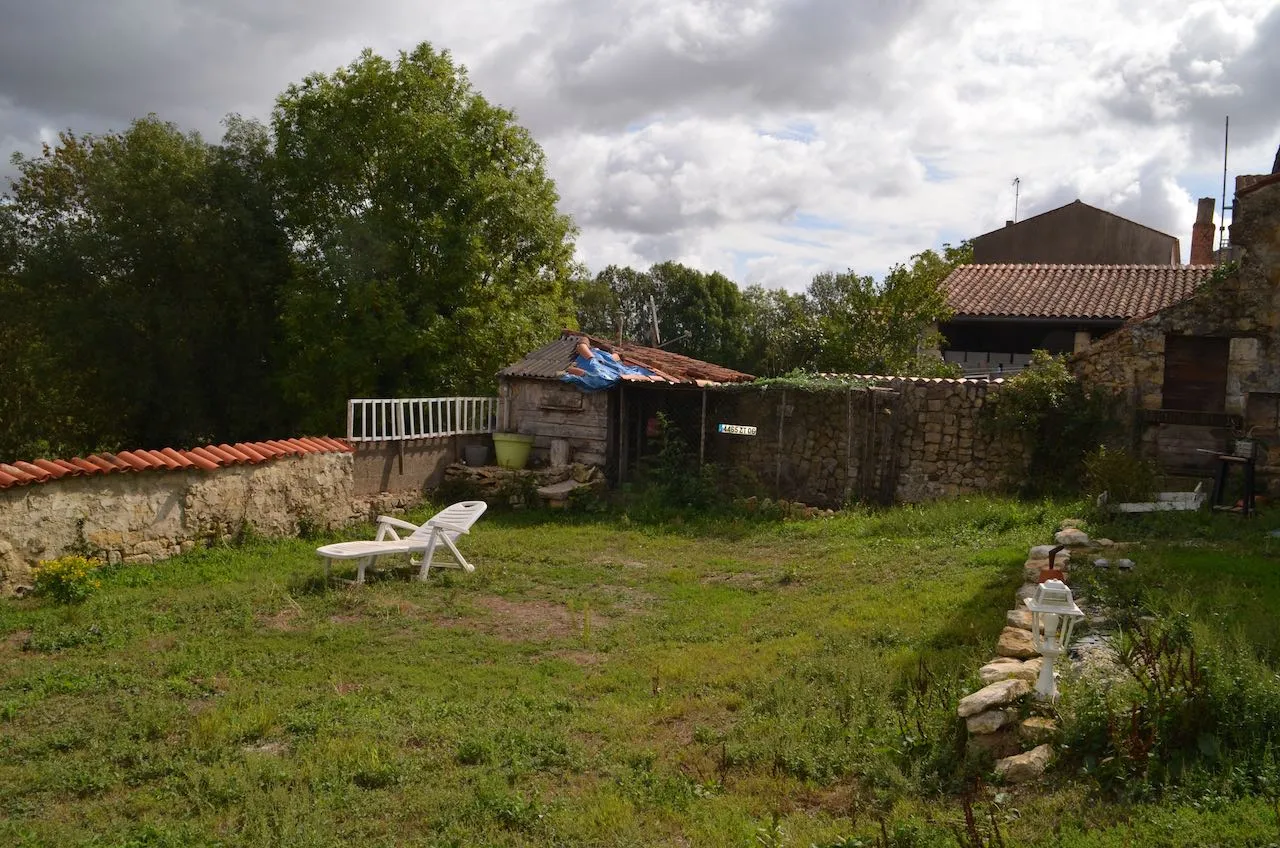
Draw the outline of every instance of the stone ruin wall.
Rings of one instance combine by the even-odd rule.
[[[745,468],[757,478],[761,490],[816,506],[837,507],[852,501],[915,502],[968,493],[992,491],[1003,485],[1010,465],[1021,451],[985,434],[978,421],[989,392],[997,390],[1001,383],[972,380],[889,379],[868,390],[837,388],[808,391],[776,387],[746,389],[719,396],[713,408],[714,420],[757,427],[756,436],[738,436],[716,433],[711,458],[723,464]]]

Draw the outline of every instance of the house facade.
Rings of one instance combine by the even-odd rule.
[[[954,315],[939,328],[946,341],[941,352],[946,360],[958,364],[966,374],[1015,372],[1028,362],[1032,351],[1040,348],[1056,354],[1076,353],[1133,318],[1143,317],[1187,298],[1211,277],[1214,266],[1039,264],[972,265],[958,267],[943,282]]]
[[[1193,266],[1181,266],[1179,239],[1084,203],[1075,202],[979,236],[973,240],[974,264],[956,269],[943,283],[954,316],[938,328],[945,340],[941,355],[969,375],[988,374],[997,376],[1019,371],[1037,348],[1061,355],[1078,352],[1130,320],[1158,311],[1190,295],[1212,272],[1213,201],[1201,200],[1192,245]]]
[[[1188,298],[1131,322],[1072,358],[1073,369],[1085,382],[1120,394],[1132,411],[1134,443],[1169,470],[1203,473],[1214,463],[1213,452],[1224,452],[1231,437],[1248,433],[1268,446],[1261,457],[1260,474],[1271,477],[1272,492],[1280,495],[1280,175],[1237,177],[1231,232],[1232,249],[1241,257],[1237,265],[1224,265]]]

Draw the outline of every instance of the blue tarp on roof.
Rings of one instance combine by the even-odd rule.
[[[576,354],[572,363],[585,372],[582,376],[567,373],[562,376],[561,380],[578,386],[585,391],[599,391],[609,388],[621,380],[624,375],[654,376],[654,372],[642,367],[625,365],[615,360],[612,355],[596,348],[592,348],[593,357],[589,359]]]

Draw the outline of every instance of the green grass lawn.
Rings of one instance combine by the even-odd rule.
[[[954,845],[964,812],[956,794],[954,700],[977,685],[973,673],[990,652],[1019,579],[1027,546],[1047,541],[1068,508],[977,499],[802,523],[733,521],[641,527],[621,518],[489,513],[463,541],[476,573],[436,572],[425,585],[391,573],[362,588],[325,588],[312,540],[256,541],[113,571],[87,604],[63,609],[32,599],[0,603],[0,845],[637,845],[750,846]],[[1069,774],[1047,789],[1019,790],[978,805],[985,822],[994,814],[1007,845],[1270,845],[1280,840],[1271,800],[1251,796],[1132,805],[1107,802]],[[1255,643],[1262,662],[1279,660],[1280,540],[1264,537],[1265,522],[1221,517],[1193,525],[1106,528],[1147,539],[1134,558],[1160,576],[1158,590]]]

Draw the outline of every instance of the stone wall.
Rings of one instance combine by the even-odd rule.
[[[19,586],[30,585],[30,566],[85,544],[114,562],[147,563],[167,558],[202,543],[234,536],[246,522],[265,535],[293,535],[301,522],[328,528],[348,523],[363,512],[353,490],[353,455],[335,452],[280,458],[259,464],[230,466],[213,471],[149,471],[76,477],[0,490],[0,594],[11,593]]]
[[[1083,382],[1117,393],[1129,407],[1134,443],[1146,454],[1176,467],[1195,457],[1194,449],[1208,444],[1221,451],[1230,433],[1221,422],[1198,423],[1162,414],[1166,338],[1170,336],[1204,336],[1230,339],[1226,381],[1225,414],[1239,416],[1269,447],[1259,472],[1272,478],[1271,488],[1280,494],[1280,422],[1271,410],[1280,394],[1280,182],[1259,187],[1236,198],[1231,244],[1244,249],[1238,268],[1214,281],[1188,299],[1111,333],[1072,359],[1072,369]]]
[[[357,496],[388,492],[421,492],[437,487],[443,479],[446,467],[463,459],[466,446],[474,444],[488,446],[489,462],[494,462],[492,436],[484,435],[458,435],[424,439],[386,442],[356,442],[353,466],[354,491]]]
[[[851,501],[914,502],[999,487],[1017,449],[988,437],[977,423],[989,392],[998,390],[1001,381],[884,378],[868,389],[837,388],[813,390],[774,387],[745,389],[715,394],[710,412],[715,421],[757,427],[754,437],[712,432],[708,455],[717,462],[750,470],[764,488],[778,496],[832,508]]]

